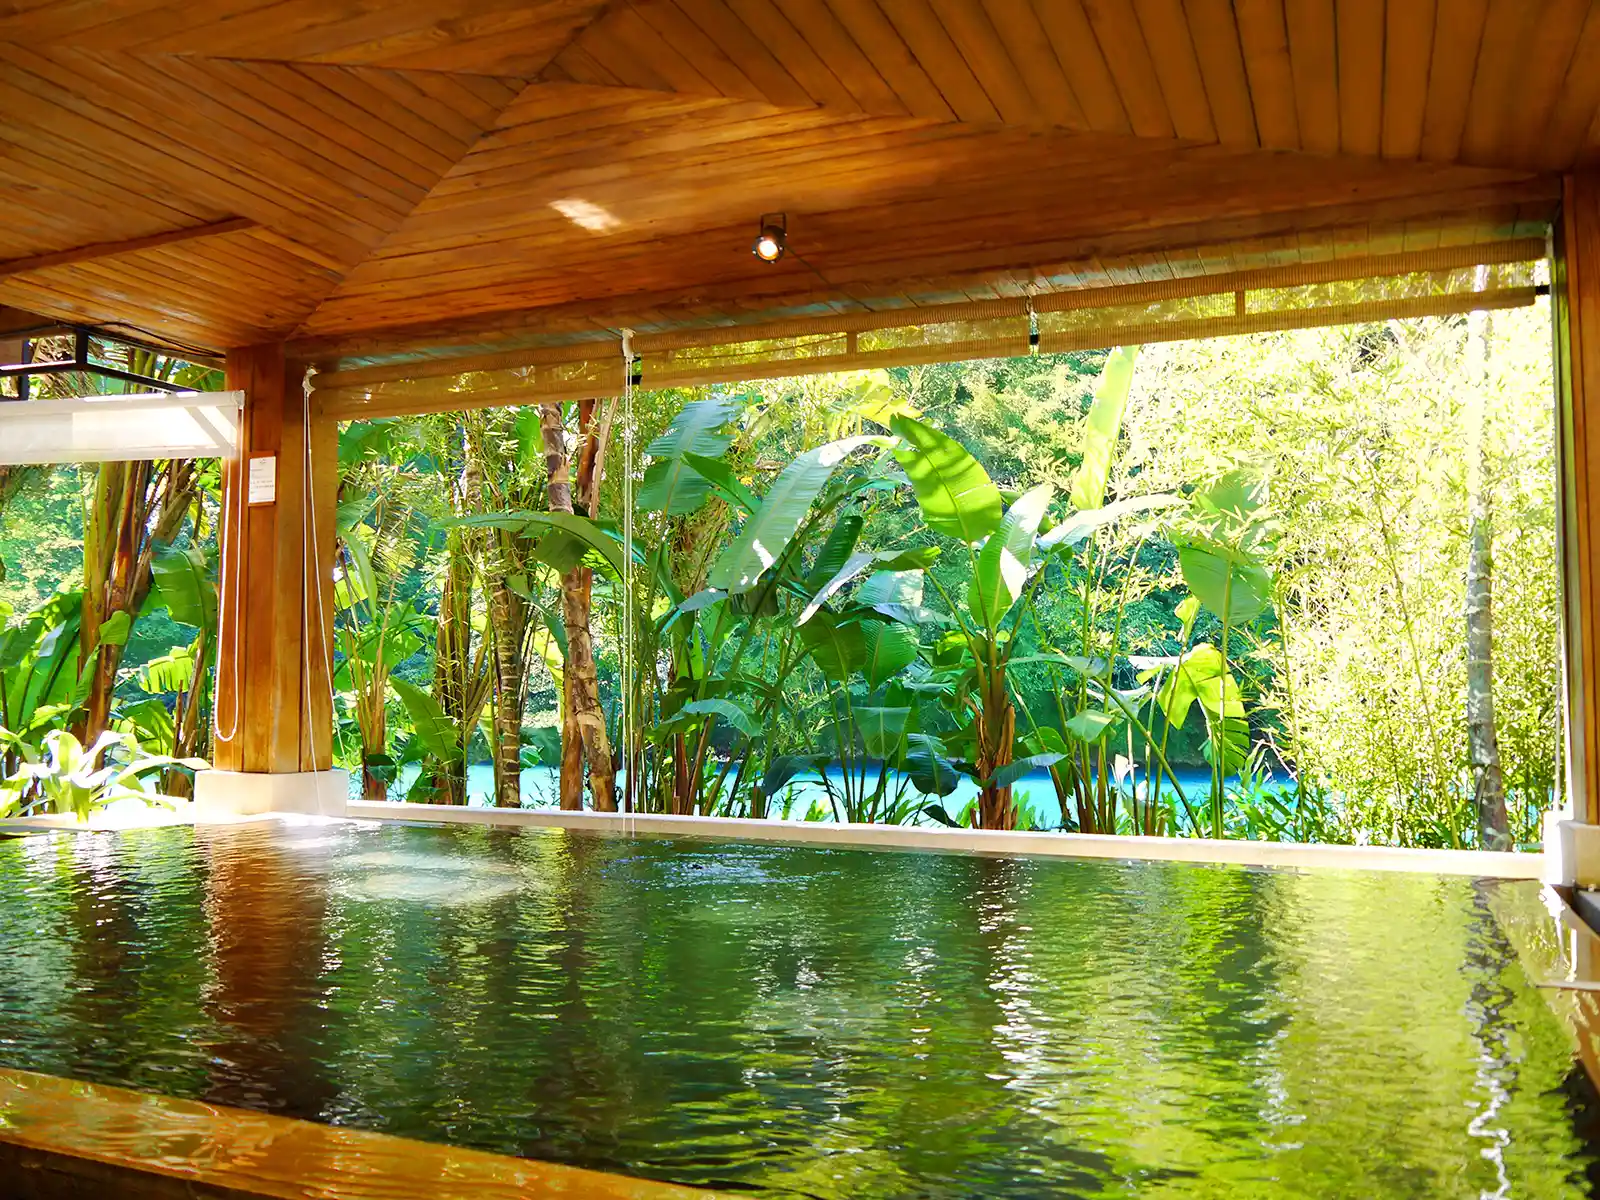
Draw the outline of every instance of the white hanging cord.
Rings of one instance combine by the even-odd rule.
[[[634,691],[636,685],[635,652],[634,512],[635,429],[634,406],[634,381],[635,359],[632,348],[633,330],[625,328],[621,332],[621,346],[623,361],[623,538],[624,544],[622,590],[623,594],[621,671],[622,697],[620,712],[624,770],[624,812],[632,814],[633,808],[636,719]]]

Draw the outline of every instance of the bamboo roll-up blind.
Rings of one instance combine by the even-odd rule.
[[[675,329],[632,336],[634,384],[645,390],[949,361],[957,361],[1436,315],[1532,303],[1544,278],[1544,243],[1536,238],[1369,258],[1336,260],[1230,274],[1190,277],[1004,299],[808,317],[749,325]],[[313,386],[325,414],[340,420],[615,395],[625,384],[621,338],[603,335],[565,344],[369,366],[314,375]]]

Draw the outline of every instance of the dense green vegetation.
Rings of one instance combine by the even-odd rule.
[[[798,380],[636,397],[638,462],[629,481],[615,400],[359,423],[341,435],[336,703],[339,753],[369,796],[522,804],[546,767],[562,805],[661,811],[1464,846],[1528,843],[1560,787],[1553,421],[1547,309]],[[150,575],[120,634],[106,724],[180,756],[204,752],[215,474],[163,467],[144,484],[140,547]],[[14,488],[5,513],[3,595],[21,615],[79,587],[83,517],[106,492],[105,470],[42,472]],[[26,737],[82,726],[95,701],[65,685]],[[634,541],[623,543],[623,495],[636,490]]]

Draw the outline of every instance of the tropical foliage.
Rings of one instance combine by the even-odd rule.
[[[809,379],[636,396],[638,463],[624,461],[615,403],[588,401],[358,423],[341,433],[336,636],[337,750],[367,796],[726,815],[1463,846],[1534,840],[1538,815],[1557,797],[1555,486],[1547,310],[1455,318]],[[176,761],[203,755],[214,627],[215,472],[172,464],[135,481],[82,472],[88,600],[66,589],[11,626],[4,644],[4,724],[37,748],[53,728],[91,734],[96,712]],[[8,563],[21,526],[57,528],[66,472],[22,483],[7,507]],[[98,514],[113,490],[141,533],[106,559]],[[622,498],[632,483],[634,541],[622,537]],[[12,595],[39,584],[19,562]]]

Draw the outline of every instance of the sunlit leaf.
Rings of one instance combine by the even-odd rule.
[[[1054,494],[1051,484],[1042,484],[1021,495],[1006,513],[999,526],[979,551],[967,595],[968,606],[975,621],[984,628],[995,630],[1023,590],[1033,555],[1037,531]]]
[[[927,527],[972,545],[995,531],[1004,515],[1001,495],[981,465],[956,441],[920,421],[902,415],[891,418],[891,429],[908,443],[909,449],[895,451],[895,456],[911,482]]]
[[[1103,504],[1133,376],[1138,345],[1117,348],[1110,352],[1103,367],[1085,425],[1082,462],[1074,478],[1069,498],[1073,507],[1080,511],[1099,509]]]
[[[709,586],[735,593],[753,589],[763,573],[780,558],[834,471],[851,453],[869,445],[883,445],[884,438],[861,436],[833,441],[797,456],[774,480],[758,509],[745,520],[736,538],[717,560],[708,577]]]

